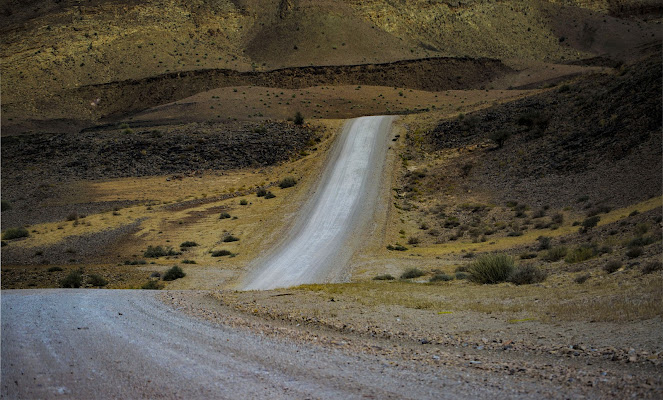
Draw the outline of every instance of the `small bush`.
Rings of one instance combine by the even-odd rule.
[[[267,199],[271,199],[277,197],[270,191],[269,191],[265,194],[264,198]]]
[[[126,265],[144,265],[148,263],[144,260],[127,260],[123,263]]]
[[[163,276],[163,280],[166,281],[172,281],[177,279],[182,278],[187,275],[183,272],[183,270],[178,266],[173,266],[173,267],[166,271],[166,272]]]
[[[225,212],[224,212],[220,214],[219,219],[227,219],[231,218],[231,215],[229,213]]]
[[[388,245],[386,248],[391,251],[407,251],[408,249],[408,248],[397,243],[394,245]]]
[[[195,260],[191,260],[187,259],[182,261],[183,264],[197,264]]]
[[[453,280],[454,278],[455,277],[447,274],[442,273],[444,274],[435,274],[434,276],[430,278],[429,282],[440,282],[444,281],[444,282]]]
[[[456,267],[455,272],[468,272],[470,267],[469,265],[461,265]]]
[[[412,268],[407,270],[401,275],[401,279],[411,279],[420,277],[426,274],[422,271],[416,268]]]
[[[54,266],[47,269],[47,272],[54,272],[63,271],[63,268],[62,268],[58,266]]]
[[[574,282],[578,284],[582,284],[588,280],[591,276],[589,273],[585,273],[576,277],[574,280]]]
[[[226,250],[214,250],[216,251],[212,251],[211,256],[214,257],[219,257],[228,256],[232,254],[230,251]]]
[[[493,141],[499,147],[497,148],[502,148],[504,144],[509,138],[512,134],[508,131],[504,130],[499,130],[494,132],[493,132],[489,135],[489,139]]]
[[[413,245],[415,245],[420,243],[420,239],[417,237],[410,237],[408,240],[408,244]]]
[[[5,240],[10,240],[19,238],[28,237],[29,236],[29,232],[25,228],[21,227],[17,228],[8,228],[2,235],[2,239]]]
[[[301,112],[296,112],[293,121],[295,125],[303,125],[304,121],[304,118]]]
[[[494,255],[484,255],[472,263],[469,269],[469,280],[476,283],[485,284],[493,284],[506,281],[513,272],[515,265],[513,258],[504,254],[496,254]]]
[[[185,248],[198,246],[198,244],[196,242],[192,241],[186,241],[182,243],[181,242],[180,247]]]
[[[582,224],[583,228],[588,229],[590,229],[597,226],[598,222],[600,221],[600,217],[596,215],[583,220]]]
[[[63,288],[80,288],[82,284],[82,276],[80,272],[76,271],[71,271],[65,278],[61,280],[60,285]]]
[[[653,273],[654,272],[663,270],[663,263],[659,261],[655,261],[647,264],[642,268],[642,273],[645,274]]]
[[[223,242],[235,242],[240,240],[240,239],[232,235],[228,235],[223,238]]]
[[[626,256],[633,259],[641,256],[643,252],[643,249],[640,247],[633,247],[626,252]]]
[[[159,281],[155,280],[150,280],[141,286],[142,289],[147,290],[158,290],[162,289],[163,286]]]
[[[279,182],[279,187],[283,189],[295,186],[297,182],[295,178],[293,177],[286,177]]]
[[[245,199],[241,199],[243,200],[240,200],[239,204],[242,205],[248,205],[248,201]]]
[[[547,273],[539,268],[535,266],[529,265],[517,267],[509,277],[509,281],[517,285],[531,284],[543,282],[547,277]]]
[[[373,280],[393,280],[396,278],[389,274],[383,274],[374,277]]]
[[[67,214],[66,220],[69,221],[74,221],[78,219],[79,217],[77,213],[75,212],[73,212],[68,215]]]
[[[150,245],[144,253],[144,257],[149,258],[156,258],[164,256],[169,256],[177,255],[182,254],[173,250],[172,247],[154,246]]]
[[[267,192],[264,188],[260,188],[256,193],[257,197],[264,197],[267,193]]]
[[[564,222],[564,218],[563,214],[559,213],[555,213],[551,218],[551,221],[555,224],[560,225]]]
[[[648,236],[646,237],[637,237],[633,239],[628,243],[628,247],[630,248],[637,247],[643,247],[656,242],[656,239],[652,236]]]
[[[88,280],[88,284],[93,285],[91,286],[102,287],[108,285],[108,281],[101,276],[97,274],[93,274],[89,276]]]
[[[455,278],[458,280],[464,280],[469,278],[469,274],[466,272],[461,271],[457,271],[456,273],[455,271]]]
[[[527,259],[532,259],[537,257],[537,254],[535,253],[527,253],[527,252],[519,255],[519,258],[524,260]]]
[[[611,274],[617,271],[622,267],[622,263],[620,261],[614,260],[609,262],[603,266],[603,270],[605,271],[609,274]]]
[[[594,248],[587,246],[581,246],[574,249],[566,255],[565,260],[568,263],[576,263],[585,261],[590,259],[596,256],[596,252]]]
[[[550,249],[551,239],[550,237],[544,236],[540,236],[536,239],[539,243],[538,250],[546,250]]]
[[[553,262],[559,261],[560,260],[566,256],[568,251],[566,247],[562,246],[558,246],[550,249],[546,252],[542,258],[546,261]]]

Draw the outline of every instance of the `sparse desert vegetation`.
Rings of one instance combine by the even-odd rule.
[[[219,319],[269,335],[273,332],[322,345],[379,355],[391,363],[412,356],[417,362],[524,379],[568,389],[578,396],[655,398],[661,392],[663,275],[661,113],[661,6],[652,1],[415,1],[395,3],[381,0],[301,2],[210,1],[157,3],[45,1],[3,4],[2,21],[2,289],[70,288],[211,290],[203,303],[223,308]],[[348,259],[343,271],[321,283],[264,292],[238,292],[258,260],[291,239],[289,232],[326,175],[326,167],[334,162],[346,119],[366,115],[397,115],[385,142],[384,174],[370,177],[382,186],[375,199],[360,199],[375,209],[353,219],[370,221],[371,229],[354,232],[338,252]],[[188,295],[179,293],[161,299],[182,310]]]

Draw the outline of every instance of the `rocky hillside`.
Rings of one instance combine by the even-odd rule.
[[[590,196],[597,203],[622,207],[661,194],[661,139],[661,98],[663,70],[660,63],[661,47],[644,60],[624,66],[614,75],[594,75],[531,97],[443,121],[424,138],[430,152],[461,151],[448,171],[430,172],[429,176],[421,179],[421,186],[442,190],[455,183],[459,190],[489,193],[498,204],[508,200],[526,201],[529,205],[559,207],[576,207],[578,198]]]
[[[48,96],[61,90],[130,79],[137,79],[169,73],[204,69],[263,70],[294,66],[380,63],[398,60],[437,56],[462,56],[543,60],[573,60],[607,52],[616,53],[642,42],[660,38],[660,30],[648,24],[623,20],[577,8],[544,1],[463,1],[459,2],[418,0],[398,3],[382,0],[359,1],[349,0],[273,0],[167,1],[141,2],[129,0],[80,2],[71,0],[56,2],[41,0],[23,1],[9,0],[3,3],[0,18],[3,103],[7,104],[41,95]]]

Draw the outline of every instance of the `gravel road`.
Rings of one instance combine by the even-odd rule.
[[[263,290],[309,283],[336,281],[342,279],[345,267],[358,243],[376,204],[385,160],[389,133],[393,116],[371,116],[354,119],[347,123],[315,193],[298,217],[298,221],[286,239],[271,252],[254,263],[256,272],[248,278],[244,286],[245,290]]]
[[[317,398],[324,399],[381,398],[423,399],[430,398],[510,398],[531,396],[537,389],[507,378],[497,381],[479,373],[467,373],[392,363],[379,357],[360,354],[349,354],[316,346],[269,338],[258,334],[205,321],[169,307],[156,298],[156,291],[54,289],[48,290],[2,291],[2,397],[10,399],[31,399],[184,398],[188,399],[259,398]]]

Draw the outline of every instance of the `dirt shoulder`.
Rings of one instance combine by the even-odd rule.
[[[257,332],[269,337],[281,337],[315,344],[351,353],[358,352],[379,355],[395,364],[404,360],[440,367],[454,367],[470,373],[480,371],[494,377],[508,374],[524,381],[535,380],[561,386],[564,391],[578,391],[590,397],[622,397],[626,394],[647,398],[655,398],[663,388],[659,373],[661,365],[660,332],[661,322],[660,318],[629,325],[575,323],[569,324],[541,324],[535,321],[505,321],[502,313],[489,314],[465,311],[451,313],[386,304],[368,305],[361,301],[362,295],[350,296],[337,286],[329,286],[329,290],[313,291],[310,287],[260,292],[163,292],[160,297],[167,303],[188,314]],[[613,339],[629,336],[630,342]],[[372,289],[363,285],[363,291]]]

